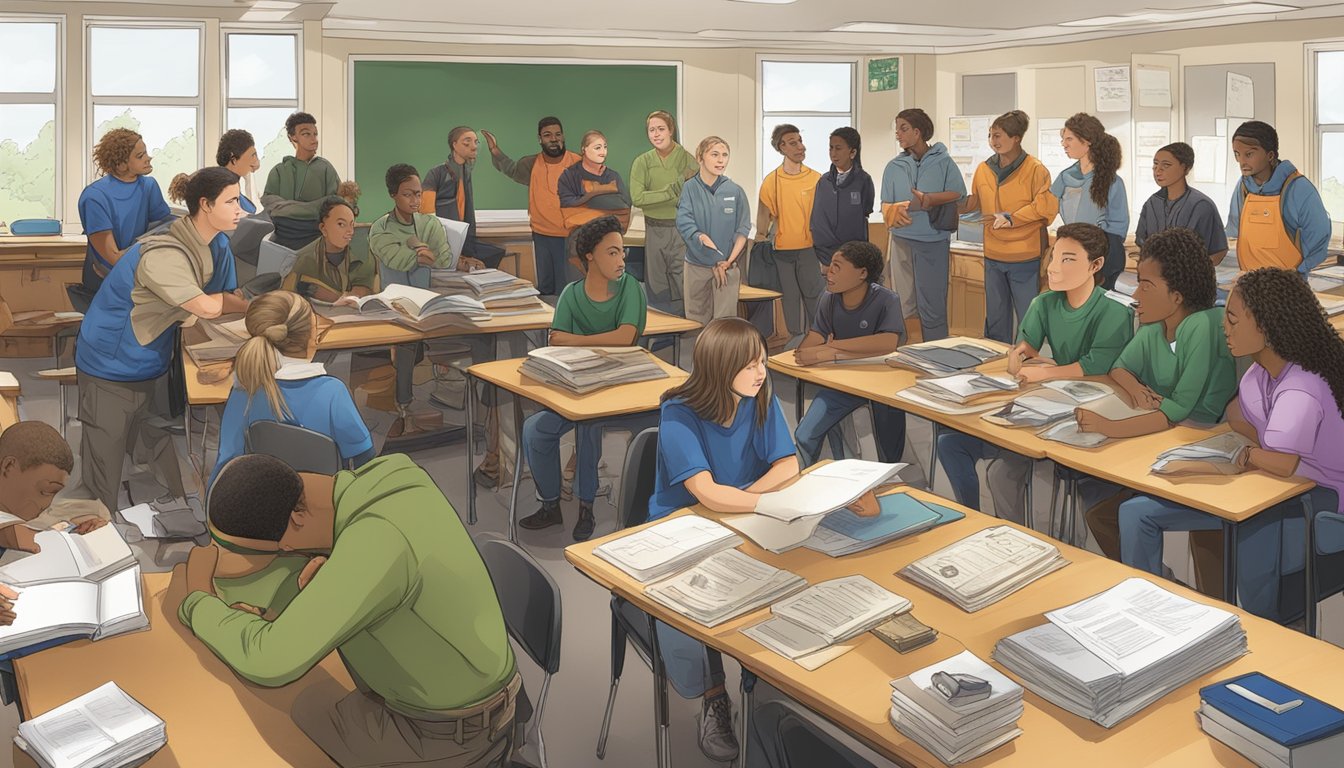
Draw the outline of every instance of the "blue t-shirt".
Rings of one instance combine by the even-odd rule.
[[[240,206],[246,214],[251,215],[255,214],[257,211],[256,205],[248,198],[240,192],[239,199]]]
[[[649,504],[649,519],[654,520],[698,502],[684,484],[686,480],[702,471],[710,471],[717,484],[745,489],[765,475],[775,461],[796,454],[795,444],[778,399],[772,398],[764,426],[756,423],[756,398],[743,398],[739,404],[731,425],[726,428],[714,422],[703,420],[679,398],[669,399],[662,404],[658,440],[658,460],[654,493]]]
[[[111,230],[117,248],[124,250],[148,230],[149,224],[170,218],[172,214],[155,179],[150,176],[140,176],[131,182],[124,182],[108,174],[96,180],[84,189],[78,201],[78,210],[84,233],[88,235]],[[89,244],[86,259],[95,259],[106,268],[112,267]]]
[[[343,461],[348,461],[372,449],[372,438],[354,403],[347,387],[341,380],[329,375],[319,375],[304,379],[276,381],[292,416],[287,422],[327,435],[335,441]],[[236,385],[230,393],[221,420],[218,459],[210,478],[211,485],[221,468],[230,460],[244,453],[244,434],[249,425],[257,421],[276,421],[269,400],[261,390],[253,397],[249,405],[247,392]]]

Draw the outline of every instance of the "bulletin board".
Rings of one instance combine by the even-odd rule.
[[[1251,118],[1274,125],[1275,121],[1275,66],[1272,62],[1191,66],[1184,67],[1184,140],[1196,149],[1196,173],[1191,173],[1190,184],[1211,197],[1218,206],[1222,217],[1227,217],[1231,195],[1240,177],[1240,172],[1231,155],[1230,137],[1240,123]],[[1228,115],[1228,77],[1229,73],[1249,78],[1253,91],[1253,115]],[[1209,162],[1209,156],[1221,153],[1215,164]]]

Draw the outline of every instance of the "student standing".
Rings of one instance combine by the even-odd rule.
[[[906,334],[899,295],[881,284],[883,257],[878,247],[866,241],[852,241],[843,244],[833,253],[826,275],[827,291],[822,294],[812,327],[795,352],[798,365],[812,365],[839,362],[849,359],[889,354],[895,351]],[[815,395],[795,433],[801,460],[808,467],[818,460],[823,438],[849,414],[866,404],[870,407],[879,461],[892,463],[901,461],[906,432],[905,413],[899,409],[823,387]]]
[[[505,253],[504,249],[493,244],[480,241],[477,237],[477,226],[474,196],[473,173],[478,154],[479,144],[475,131],[468,126],[456,126],[448,134],[449,156],[445,162],[429,170],[422,182],[423,189],[420,207],[420,213],[436,215],[440,218],[467,223],[469,227],[461,255],[477,258],[487,267],[497,268]]]
[[[249,306],[244,320],[250,337],[239,350],[234,365],[237,381],[230,394],[221,417],[218,458],[211,475],[211,485],[227,462],[244,453],[245,432],[256,421],[277,421],[306,428],[330,437],[335,442],[343,462],[353,462],[356,467],[374,457],[373,442],[344,382],[327,374],[323,364],[312,362],[317,350],[316,316],[308,302],[293,292],[275,291],[256,298]]]
[[[317,218],[323,199],[341,193],[341,180],[331,163],[317,155],[319,143],[316,119],[307,112],[295,112],[286,119],[285,126],[288,138],[296,153],[285,158],[269,172],[261,202],[271,214],[275,225],[274,242],[292,250],[300,249],[318,237]]]
[[[374,258],[370,255],[360,256],[353,254],[350,248],[355,228],[355,214],[349,203],[340,198],[328,198],[320,208],[318,225],[320,237],[298,251],[292,270],[284,279],[283,288],[320,301],[333,303],[347,296],[361,297],[373,294],[377,276]]]
[[[580,146],[582,159],[579,163],[569,167],[561,174],[557,187],[563,220],[567,229],[567,253],[574,253],[573,244],[574,232],[583,224],[606,215],[612,215],[619,220],[623,232],[630,225],[631,199],[624,181],[616,171],[605,163],[608,152],[607,139],[600,131],[590,130],[583,135]]]
[[[145,238],[130,248],[107,275],[107,290],[99,290],[81,325],[76,353],[82,427],[81,486],[71,497],[99,499],[109,510],[116,509],[124,459],[134,434],[150,447],[153,463],[174,497],[185,497],[180,469],[170,433],[149,423],[150,401],[160,377],[167,375],[180,324],[193,317],[211,318],[247,310],[247,301],[234,290],[233,261],[227,235],[242,217],[237,176],[224,168],[208,167],[188,177],[181,173],[173,182],[174,197],[186,200],[188,215],[174,222],[166,234]]]
[[[1325,318],[1325,314],[1307,284],[1291,270],[1260,268],[1243,274],[1228,298],[1223,324],[1231,356],[1248,356],[1254,361],[1240,380],[1237,399],[1228,407],[1228,421],[1233,430],[1253,443],[1235,458],[1239,471],[1262,470],[1277,477],[1304,476],[1330,492],[1338,512],[1344,492],[1344,344]],[[1267,618],[1292,618],[1280,602],[1279,575],[1293,571],[1291,557],[1281,559],[1280,552],[1294,553],[1300,562],[1302,527],[1300,500],[1293,499],[1238,525],[1238,600],[1248,611]],[[1124,563],[1161,576],[1163,532],[1169,530],[1216,530],[1222,527],[1219,519],[1165,500],[1142,496],[1125,501],[1119,510],[1120,548]]]
[[[1194,151],[1188,144],[1177,142],[1163,147],[1155,153],[1153,161],[1153,176],[1160,189],[1144,202],[1136,232],[1136,244],[1141,248],[1148,237],[1171,227],[1182,227],[1193,230],[1202,240],[1214,265],[1220,264],[1228,250],[1227,238],[1215,203],[1206,195],[1188,185],[1188,176],[1195,163]]]
[[[832,255],[846,242],[868,242],[868,217],[874,209],[874,188],[872,177],[863,169],[861,159],[861,137],[853,127],[842,127],[833,131],[829,137],[830,170],[821,177],[817,184],[810,223],[815,252],[823,267],[823,273],[830,264]]]
[[[620,222],[613,216],[605,216],[581,225],[575,233],[576,250],[583,256],[585,278],[566,287],[558,300],[549,339],[552,346],[628,346],[636,344],[645,326],[647,306],[643,286],[625,270],[625,255]],[[575,429],[576,455],[575,486],[579,502],[579,516],[572,533],[575,542],[589,539],[594,529],[593,505],[597,491],[602,431],[608,428],[627,428],[637,432],[654,420],[650,417],[583,422],[576,424],[549,410],[541,410],[525,420],[523,432],[524,447],[542,505],[537,512],[518,521],[520,526],[533,531],[564,523],[560,508],[561,482],[560,437]]]
[[[771,145],[783,158],[781,165],[765,177],[760,188],[756,240],[773,239],[773,255],[779,274],[784,315],[790,337],[798,337],[805,332],[815,314],[822,283],[818,260],[815,253],[810,226],[814,199],[820,174],[804,165],[806,150],[799,128],[790,124],[780,124],[772,130]]]
[[[94,148],[93,158],[101,177],[84,189],[78,201],[79,217],[88,242],[82,277],[82,285],[90,302],[112,268],[139,237],[149,230],[151,224],[171,218],[172,214],[156,180],[152,178],[152,159],[140,134],[125,128],[115,128],[107,131]]]
[[[1280,159],[1278,133],[1272,126],[1260,121],[1250,121],[1241,124],[1233,134],[1232,149],[1243,176],[1232,196],[1226,228],[1227,235],[1237,239],[1236,252],[1240,269],[1245,271],[1267,266],[1298,270],[1305,274],[1325,261],[1331,233],[1331,221],[1318,191],[1289,161]]]
[[[503,153],[492,133],[483,130],[495,168],[516,182],[528,187],[528,210],[533,239],[538,291],[545,296],[556,296],[567,281],[565,239],[568,232],[564,224],[557,190],[560,176],[569,167],[581,161],[581,156],[566,149],[562,125],[558,118],[548,115],[538,122],[538,137],[542,152],[513,160]]]
[[[231,171],[240,177],[240,190],[245,186],[251,187],[252,181],[252,174],[260,168],[260,161],[253,136],[248,131],[240,129],[229,129],[221,135],[217,148],[216,161],[218,165]],[[246,195],[240,192],[240,204],[246,214],[251,215],[257,212],[257,207]]]
[[[1029,124],[1029,117],[1021,110],[1014,110],[998,117],[990,126],[989,143],[995,154],[978,166],[972,181],[972,191],[963,204],[964,210],[980,212],[984,229],[986,321],[985,337],[1009,344],[1013,337],[1014,314],[1020,324],[1039,290],[1040,259],[1048,250],[1047,226],[1059,212],[1059,201],[1051,192],[1049,171],[1039,160],[1022,150],[1021,143]]]
[[[948,335],[947,300],[949,281],[951,233],[957,228],[957,202],[966,196],[965,184],[960,171],[941,142],[928,144],[934,133],[933,120],[921,109],[906,109],[895,118],[896,140],[902,151],[887,166],[883,173],[882,202],[885,211],[892,205],[902,202],[913,203],[904,210],[909,222],[891,227],[889,240],[892,285],[901,298],[902,306],[908,317],[919,316],[922,338],[926,341],[941,339]]]
[[[744,190],[724,174],[729,160],[730,147],[726,141],[715,135],[702,140],[695,151],[700,171],[684,185],[678,205],[676,225],[686,247],[686,260],[683,273],[683,290],[686,317],[704,325],[714,319],[736,315],[741,274],[736,262],[743,254],[751,227],[750,210]]]
[[[1133,335],[1133,316],[1128,307],[1110,299],[1097,283],[1109,244],[1105,233],[1093,224],[1076,223],[1063,225],[1058,231],[1047,270],[1048,289],[1033,300],[1020,326],[1018,343],[1008,353],[1008,372],[1025,385],[1060,379],[1106,375]],[[1024,491],[1031,480],[1032,460],[964,433],[944,431],[937,441],[938,457],[959,503],[981,510],[977,462],[988,459],[987,477],[996,516],[1021,524],[1028,522]],[[1052,358],[1047,362],[1040,355],[1048,343]]]
[[[1099,119],[1086,113],[1077,113],[1067,120],[1061,132],[1061,143],[1067,156],[1077,162],[1060,173],[1051,186],[1051,192],[1059,201],[1060,216],[1064,223],[1082,222],[1095,224],[1106,232],[1110,241],[1106,263],[1102,271],[1102,288],[1113,289],[1118,275],[1124,271],[1126,260],[1124,243],[1129,227],[1129,211],[1124,183],[1118,173],[1123,158],[1118,139],[1106,132]]]
[[[670,113],[657,109],[646,118],[647,135],[653,148],[635,159],[630,172],[630,194],[633,205],[642,209],[644,216],[646,240],[644,251],[645,283],[655,296],[667,298],[673,313],[684,315],[683,286],[683,264],[686,252],[685,243],[676,229],[677,208],[684,184],[699,171],[695,157],[677,142],[676,120]]]

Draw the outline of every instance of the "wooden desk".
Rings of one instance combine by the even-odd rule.
[[[82,235],[60,235],[56,236],[0,236],[0,296],[13,312],[37,310],[68,311],[74,310],[65,291],[65,284],[80,282],[88,240]]]
[[[672,336],[672,364],[680,368],[680,357],[681,347],[676,338],[686,333],[699,330],[702,326],[698,322],[650,307],[646,310],[646,322],[642,338],[650,338],[664,336]]]
[[[533,250],[532,233],[528,220],[514,222],[478,222],[476,228],[477,238],[505,249],[507,253],[517,256],[516,276],[536,283],[535,255]],[[643,247],[646,242],[641,220],[638,227],[634,226],[624,235],[624,244],[628,247]]]
[[[773,301],[782,297],[780,292],[748,285],[744,283],[739,286],[739,302]]]
[[[470,366],[467,370],[469,392],[472,377],[507,391],[513,395],[515,443],[518,447],[509,510],[509,538],[516,542],[516,509],[523,459],[523,424],[522,399],[528,399],[572,422],[604,419],[658,410],[663,392],[685,381],[690,376],[687,372],[650,355],[657,365],[667,372],[668,378],[617,385],[583,395],[577,395],[523,376],[520,369],[524,359],[501,360]],[[471,430],[467,430],[466,471],[469,509],[468,522],[474,526],[476,519],[476,486],[473,478],[474,436]],[[475,423],[473,398],[467,397],[466,424]]]
[[[14,667],[25,719],[34,717],[111,680],[166,722],[169,743],[146,764],[149,768],[173,766],[257,765],[328,766],[335,764],[296,727],[290,715],[293,699],[307,686],[334,681],[352,691],[354,686],[338,655],[333,653],[297,682],[281,688],[268,689],[243,681],[177,621],[176,607],[163,604],[171,574],[165,573],[145,574],[145,606],[152,628],[98,641],[76,641],[15,660]],[[16,766],[37,765],[16,747],[12,748]]]
[[[18,403],[21,392],[20,386],[0,388],[0,432],[19,421]],[[64,407],[60,418],[65,419]],[[62,396],[62,405],[65,400]]]
[[[778,556],[747,542],[739,548],[748,555],[800,575],[810,583],[858,573],[913,601],[913,615],[941,632],[936,642],[902,656],[869,633],[855,640],[856,648],[812,673],[750,640],[739,631],[768,617],[765,608],[710,629],[680,617],[644,596],[642,587],[616,568],[591,554],[595,547],[629,531],[566,547],[565,558],[585,575],[649,613],[723,653],[898,764],[940,768],[943,763],[888,724],[891,688],[887,682],[967,650],[1002,670],[991,658],[992,648],[1002,637],[1045,623],[1044,612],[1081,600],[1136,575],[1198,602],[1215,603],[1193,591],[1064,544],[1058,547],[1071,564],[972,615],[895,574],[900,568],[978,530],[995,525],[1011,525],[918,490],[906,489],[912,495],[963,510],[967,518],[921,534],[839,559],[800,548]],[[1222,604],[1240,616],[1252,654],[1190,682],[1109,731],[1053,705],[1027,690],[1021,737],[966,766],[1075,766],[1129,768],[1133,766],[1250,766],[1249,762],[1202,732],[1194,719],[1200,687],[1244,672],[1261,671],[1337,706],[1344,705],[1344,650]],[[709,519],[721,516],[694,508]]]

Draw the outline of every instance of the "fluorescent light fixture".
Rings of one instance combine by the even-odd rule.
[[[1142,24],[1147,23],[1184,21],[1231,16],[1286,13],[1301,10],[1299,7],[1280,4],[1256,2],[1229,4],[1181,10],[1160,10],[1148,9],[1128,15],[1116,15],[1102,16],[1058,23],[1060,27],[1099,27]]]
[[[730,0],[736,2],[759,4],[781,5],[792,4],[798,0]]]
[[[832,28],[832,32],[898,34],[905,35],[943,35],[973,37],[990,36],[992,31],[978,28],[880,22],[851,22]]]

